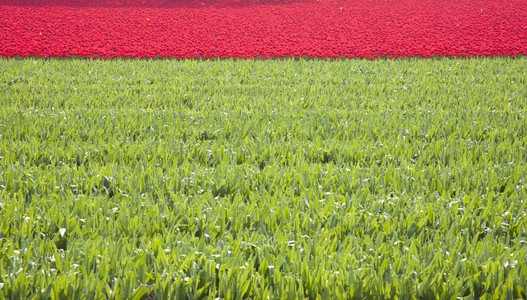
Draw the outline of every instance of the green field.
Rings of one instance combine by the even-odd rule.
[[[459,59],[435,59],[322,61],[318,60],[223,61],[0,59],[0,299],[152,299],[246,299],[445,298],[527,298],[527,58]]]

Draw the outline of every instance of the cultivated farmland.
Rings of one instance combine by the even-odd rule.
[[[465,57],[476,56],[510,56],[527,55],[527,1],[523,0],[337,0],[219,0],[182,1],[178,0],[2,0],[0,4],[2,15],[0,22],[0,57],[31,56],[45,57],[136,58],[240,58],[244,59],[298,57],[339,58],[420,57],[445,56]]]
[[[527,187],[527,100],[527,59],[512,58],[372,60],[286,60],[248,61],[156,60],[0,59],[0,298],[23,299],[107,299],[146,298],[171,299],[364,298],[450,298],[462,297],[527,298]]]

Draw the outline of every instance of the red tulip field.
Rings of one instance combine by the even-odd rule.
[[[481,0],[413,0],[391,1],[378,0],[284,1],[176,1],[172,2],[148,1],[148,5],[140,1],[9,0],[0,2],[0,56],[83,57],[113,58],[117,57],[150,58],[266,58],[297,57],[352,58],[458,56],[514,56],[527,54],[527,1]]]

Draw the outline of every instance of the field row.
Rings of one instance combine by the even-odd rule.
[[[0,102],[0,280],[0,298],[28,299],[34,297],[140,298],[149,295],[161,298],[316,298],[391,298],[395,297],[442,298],[489,295],[527,298],[527,186],[527,101],[527,60],[519,59],[330,61],[170,61],[92,60],[0,60]]]
[[[353,58],[457,56],[508,56],[527,55],[527,2],[519,0],[490,0],[422,1],[410,0],[386,1],[382,0],[292,1],[165,1],[147,1],[148,5],[138,1],[68,1],[11,0],[0,2],[0,56],[7,57],[21,56],[114,58],[119,57],[144,58],[225,58],[230,57],[250,59],[259,58],[306,57]]]

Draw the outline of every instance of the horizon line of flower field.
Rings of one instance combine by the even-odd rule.
[[[527,55],[527,14],[527,1],[429,1],[402,0],[398,1],[314,1],[183,1],[173,2],[151,1],[60,1],[14,0],[0,2],[0,9],[4,12],[0,21],[0,57],[63,57],[112,58],[122,57],[137,58],[171,58],[182,59],[241,58],[245,59],[295,57],[343,58],[416,57],[451,56],[457,57],[480,56],[508,56]]]

